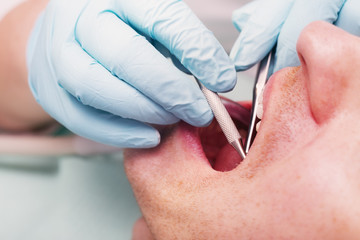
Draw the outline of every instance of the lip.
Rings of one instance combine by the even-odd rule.
[[[265,114],[267,107],[271,94],[274,85],[274,81],[276,81],[276,79],[280,74],[281,72],[286,71],[286,69],[282,69],[272,74],[268,80],[265,87],[263,95],[263,114],[264,116],[267,114]],[[264,119],[264,117],[262,118]]]
[[[177,131],[178,136],[177,136],[180,141],[181,141],[181,145],[185,147],[184,149],[188,149],[193,155],[199,159],[209,164],[210,166],[210,163],[207,158],[203,149],[200,138],[198,130],[198,127],[195,127],[186,123],[187,122],[180,121],[182,122],[179,122],[177,127],[175,131]]]

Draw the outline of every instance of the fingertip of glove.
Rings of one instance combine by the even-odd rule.
[[[255,65],[257,63],[246,63],[238,62],[234,65],[236,66],[236,70],[239,71],[245,71],[249,69]]]
[[[147,137],[149,138],[144,139],[144,141],[140,142],[140,147],[143,148],[152,148],[157,146],[158,145],[159,145],[161,138],[160,133],[157,131],[155,131],[153,135],[152,133],[152,136]]]
[[[251,64],[248,63],[248,59],[249,59],[247,56],[242,43],[242,39],[240,36],[236,41],[233,47],[230,52],[230,59],[232,59],[235,65],[236,70],[239,71],[245,70],[248,69]]]
[[[253,47],[258,45],[257,44],[254,40],[250,41],[239,37],[237,41],[235,43],[230,53],[230,57],[233,61],[235,66],[236,71],[242,71],[247,70],[252,67],[261,60],[262,56],[268,52],[268,50],[264,48],[258,48]]]
[[[252,59],[246,54],[244,53],[243,55],[242,51],[234,47],[231,51],[230,56],[234,63],[236,71],[243,71],[248,69],[255,65],[258,60],[256,59]]]
[[[205,112],[195,121],[193,121],[192,125],[196,127],[205,127],[209,125],[212,121],[214,116],[213,115],[212,111],[209,109],[210,110]]]
[[[205,98],[206,97],[199,99],[188,106],[186,110],[183,111],[187,114],[186,115],[183,119],[186,122],[196,127],[201,127],[206,126],[211,123],[211,122],[213,118],[213,114]]]
[[[130,138],[125,144],[120,143],[119,146],[127,145],[125,146],[128,148],[149,148],[156,147],[160,142],[161,137],[158,131],[154,129],[150,130],[152,131],[146,133],[144,132],[143,132],[142,136],[134,137],[136,136],[131,136],[131,140]]]
[[[235,86],[237,82],[237,77],[235,67],[232,63],[231,67],[229,67],[225,70],[220,71],[213,79],[212,81],[208,81],[208,82],[203,84],[207,87],[207,88],[215,92],[221,92],[219,93],[231,91]]]
[[[210,108],[208,111],[204,112],[204,113],[201,119],[202,121],[199,122],[198,126],[200,127],[204,127],[210,125],[210,124],[212,121],[214,117],[213,113]]]
[[[214,116],[212,112],[208,115],[210,115],[209,117],[204,119],[205,121],[198,127],[206,127],[210,125],[213,120]]]
[[[145,136],[147,136],[142,139],[143,140],[139,140],[139,144],[141,148],[149,148],[156,147],[160,142],[161,138],[160,134],[157,130],[152,127],[151,126],[148,132],[147,132]]]

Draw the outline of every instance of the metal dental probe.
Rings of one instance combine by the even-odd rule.
[[[264,89],[270,74],[272,73],[273,63],[276,47],[274,47],[268,54],[259,64],[259,65],[256,78],[254,83],[253,96],[251,115],[251,118],[248,130],[248,134],[246,139],[245,150],[246,154],[248,153],[251,146],[254,140],[256,133],[256,124],[258,121],[257,115],[259,103],[260,101],[261,94]]]
[[[195,78],[199,85],[201,90],[203,93],[217,121],[227,140],[235,149],[244,160],[246,156],[242,143],[242,139],[236,127],[224,105],[222,104],[221,99],[218,94],[208,89],[202,84],[200,82],[197,78]]]

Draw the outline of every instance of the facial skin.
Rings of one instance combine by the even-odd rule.
[[[297,49],[302,65],[296,68],[286,68],[273,75],[269,81],[264,94],[264,114],[259,132],[246,159],[231,171],[221,172],[214,170],[205,156],[196,129],[185,124],[181,123],[163,132],[161,145],[157,148],[145,150],[126,150],[125,155],[125,168],[145,220],[137,222],[138,229],[144,229],[145,222],[155,239],[360,239],[360,121],[360,40],[329,24],[322,22],[314,22],[304,29],[298,41]]]

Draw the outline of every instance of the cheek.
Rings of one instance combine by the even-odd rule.
[[[307,85],[310,98],[310,104],[312,113],[316,122],[320,124],[332,118],[341,105],[344,99],[343,96],[345,96],[348,91],[349,87],[348,76],[343,72],[337,70],[341,68],[342,62],[335,63],[332,61],[327,62],[323,62],[319,67],[304,71],[304,76]]]
[[[359,197],[357,187],[349,182],[349,175],[347,175],[345,170],[349,167],[338,161],[338,157],[328,153],[328,149],[320,154],[321,146],[315,142],[312,146],[301,149],[288,158],[273,164],[265,171],[263,177],[257,181],[256,192],[257,199],[262,199],[263,214],[264,222],[268,225],[263,228],[269,234],[273,233],[290,234],[288,239],[353,239],[355,238],[343,237],[358,231],[357,225],[359,218],[359,211],[358,204],[355,203]],[[296,233],[296,236],[291,236],[291,233]],[[280,239],[275,236],[274,239]]]

